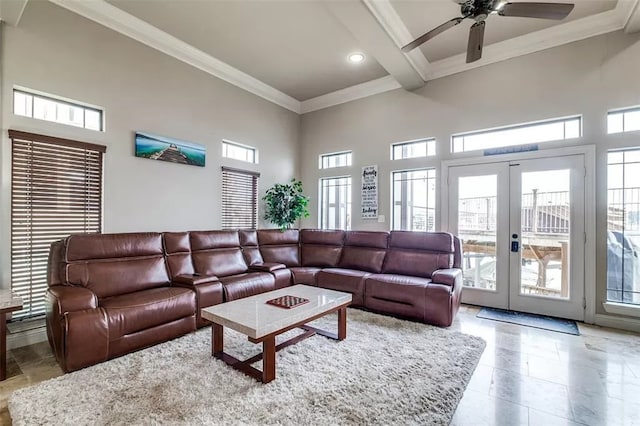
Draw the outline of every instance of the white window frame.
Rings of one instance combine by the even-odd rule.
[[[633,106],[635,107],[630,107],[612,110],[608,111],[607,118],[607,134],[613,134],[624,133],[636,131],[640,131],[640,127],[631,129],[627,129],[628,114],[632,114],[640,116],[640,106]],[[613,125],[613,121],[618,118],[620,119],[619,125],[621,130],[612,130]],[[638,122],[640,122],[640,118],[637,118]]]
[[[234,160],[241,161],[253,164],[258,164],[258,149],[254,147],[224,139],[222,141],[222,158],[228,158]],[[228,150],[229,148],[233,148],[240,149],[244,150],[245,154],[245,159],[242,159],[235,157],[229,155]],[[252,158],[248,155],[251,154]]]
[[[436,155],[436,139],[432,137],[426,138],[407,141],[394,143],[391,146],[391,160],[399,160],[417,158],[422,158],[434,156]],[[396,148],[403,148],[412,146],[416,145],[425,143],[425,155],[421,155],[405,156],[404,154],[396,157]],[[407,151],[403,149],[402,152]]]
[[[433,232],[436,228],[437,192],[437,167],[424,167],[426,168],[409,169],[392,171],[391,174],[391,230],[401,230],[414,231],[413,227],[405,228],[395,226],[396,220],[396,191],[395,187],[396,179],[395,180],[396,175],[403,173],[419,172],[423,171],[427,172],[427,185],[431,179],[434,185],[433,204],[433,219],[432,226],[429,228],[429,216],[428,212],[430,209],[428,205],[430,200],[429,201],[428,191],[426,196],[427,202],[425,220],[425,227],[424,231],[420,231],[416,230],[416,232]],[[401,209],[413,209],[413,206],[404,205]],[[433,171],[433,177],[429,177],[429,171]],[[403,180],[407,185],[411,182],[408,180]]]
[[[460,133],[452,135],[450,149],[452,153],[457,154],[475,151],[490,150],[532,144],[544,143],[581,138],[583,133],[582,130],[582,115],[575,115],[573,116],[557,118],[500,127],[476,131]],[[477,136],[497,135],[504,135],[510,132],[517,132],[521,130],[530,130],[536,127],[558,124],[560,123],[564,124],[562,137],[550,139],[521,139],[519,140],[514,137],[513,142],[509,142],[498,146],[472,146],[465,148],[466,143],[472,144],[473,140],[465,141],[466,137],[470,139]],[[578,136],[568,135],[567,126],[572,125],[577,121],[578,127]]]
[[[105,117],[104,108],[97,106],[66,98],[22,87],[16,86],[13,89],[13,100],[12,102],[14,115],[20,116],[33,119],[51,122],[68,126],[101,132],[105,132]],[[79,108],[82,112],[82,125],[78,125],[74,124],[70,121],[66,121],[58,118],[58,110],[60,106]],[[35,101],[40,100],[54,103],[56,112],[54,117],[50,118],[38,117],[34,116],[35,112]],[[87,112],[98,113],[98,128],[87,127]],[[17,94],[26,97],[25,101],[31,103],[25,105],[24,113],[19,113],[16,102]]]
[[[324,182],[341,179],[348,179],[348,190],[346,193],[346,200],[344,200],[344,217],[341,217],[340,210],[341,212],[340,205],[336,207],[334,202],[335,213],[334,214],[334,222],[337,223],[344,222],[344,227],[339,229],[351,230],[353,187],[352,176],[348,175],[341,176],[324,177],[319,179],[318,189],[319,209],[318,219],[319,229],[334,229],[336,228],[331,228],[324,222],[329,222],[328,217],[328,211],[331,203],[325,208]],[[342,201],[338,199],[338,204],[343,204]],[[325,218],[325,212],[327,212],[327,216]]]
[[[342,151],[330,153],[321,154],[319,157],[319,169],[327,169],[341,167],[348,167],[352,166],[353,162],[353,151],[349,150],[345,150],[347,151]],[[333,158],[338,158],[343,156],[346,164],[340,165],[329,165],[330,160]],[[325,159],[326,161],[327,164],[325,166]]]

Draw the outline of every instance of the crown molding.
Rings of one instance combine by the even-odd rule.
[[[486,46],[483,52],[483,57],[479,60],[469,64],[465,63],[466,53],[456,55],[431,63],[431,79],[439,78],[487,65],[529,54],[622,29],[624,27],[619,10],[614,9],[531,33]]]
[[[624,32],[628,34],[640,31],[640,0],[636,0],[634,1],[629,1],[624,3],[629,3],[628,9],[626,10],[621,7],[620,12],[624,21]],[[620,6],[621,1],[619,1],[618,6]]]
[[[49,0],[50,2],[73,12],[153,48],[251,93],[296,113],[300,113],[301,103],[292,97],[235,68],[132,15],[127,13],[103,0],[84,1],[80,0]]]
[[[363,83],[313,98],[301,102],[301,112],[302,114],[322,109],[344,103],[378,94],[397,89],[403,87],[390,75]]]
[[[20,20],[24,12],[28,0],[0,0],[0,21],[4,22],[12,26],[18,26]]]
[[[399,49],[413,40],[413,37],[396,11],[389,0],[362,0],[363,2]],[[430,63],[420,49],[415,49],[410,52],[405,54],[410,64],[422,78],[425,82],[430,79]]]

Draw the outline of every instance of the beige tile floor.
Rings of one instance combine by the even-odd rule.
[[[463,306],[452,328],[484,338],[487,346],[461,401],[452,422],[454,426],[513,425],[549,426],[564,425],[640,425],[640,335],[580,324],[581,336],[574,336],[477,318],[478,307]],[[9,395],[15,390],[62,374],[46,342],[8,351],[8,379],[0,384],[0,424],[12,424],[6,403]]]

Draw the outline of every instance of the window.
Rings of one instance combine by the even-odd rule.
[[[320,229],[338,229],[349,230],[351,227],[351,176],[340,177],[324,178],[320,179]]]
[[[222,229],[254,229],[257,227],[258,181],[260,174],[254,172],[222,167]]]
[[[608,184],[607,247],[607,300],[613,302],[636,304],[640,305],[640,149],[622,151],[613,151],[608,153]]]
[[[320,156],[319,168],[323,169],[348,166],[352,166],[352,151],[344,151],[346,152],[341,152],[329,154],[325,154]]]
[[[640,107],[635,107],[622,110],[612,111],[608,112],[608,132],[609,134],[633,131],[637,131],[640,130]]]
[[[392,160],[404,159],[421,157],[434,156],[436,149],[436,143],[435,139],[432,138],[426,139],[392,144]]]
[[[231,142],[227,141],[222,141],[222,149],[223,147],[222,155],[223,157],[251,163],[258,163],[257,155],[257,151],[255,148]]]
[[[103,131],[103,109],[86,106],[79,103],[59,99],[51,95],[45,95],[29,92],[24,90],[14,89],[14,114],[27,117],[55,122],[62,124],[98,131]]]
[[[393,188],[393,206],[392,217],[393,230],[422,231],[435,231],[435,168],[405,171],[392,172]]]
[[[456,153],[477,150],[513,146],[532,143],[545,142],[577,138],[581,136],[581,117],[577,116],[564,119],[557,119],[534,123],[505,127],[497,129],[487,130],[455,135],[452,136],[452,152]]]
[[[15,313],[13,318],[25,318],[45,314],[45,294],[47,287],[47,264],[50,244],[73,233],[92,232],[98,233],[102,231],[102,202],[103,156],[107,147],[87,143],[9,130],[9,136],[12,141],[11,219],[11,275],[12,289],[24,299],[24,309]]]

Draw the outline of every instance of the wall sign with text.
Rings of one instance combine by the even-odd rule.
[[[366,166],[362,168],[362,177],[361,181],[362,183],[361,204],[362,218],[366,219],[377,218],[378,216],[378,165],[373,165],[371,166]]]

